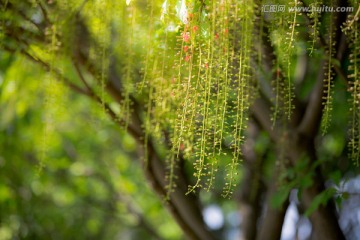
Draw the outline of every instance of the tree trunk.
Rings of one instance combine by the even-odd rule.
[[[263,183],[261,180],[263,164],[263,160],[264,158],[263,153],[256,152],[254,149],[255,145],[255,140],[259,134],[259,130],[257,125],[253,122],[250,122],[247,131],[247,138],[244,143],[242,149],[243,149],[244,169],[244,178],[242,181],[242,185],[239,194],[239,210],[242,216],[241,227],[242,237],[247,240],[255,240],[257,235],[258,220],[261,214],[262,207],[261,206],[261,199],[263,195],[264,187]]]
[[[325,206],[319,206],[310,216],[310,220],[312,224],[313,229],[313,233],[316,240],[341,240],[345,239],[344,235],[339,225],[335,212],[335,208],[334,204],[331,198]],[[309,168],[310,170],[311,165],[315,163],[316,159],[316,152],[314,144],[314,141],[307,138],[299,134],[295,134],[291,142],[294,144],[289,148],[293,150],[290,156],[291,160],[294,166],[297,161],[301,161],[304,157],[308,157],[310,159]],[[312,181],[313,183],[310,187],[303,189],[301,201],[305,208],[308,209],[315,198],[317,196],[323,191],[325,190],[325,186],[323,178],[320,170],[316,167]],[[305,172],[301,174],[307,174]]]
[[[176,191],[173,192],[169,201],[165,205],[183,231],[186,235],[187,239],[194,240],[214,240],[216,239],[206,226],[203,220],[203,217],[197,199],[194,195],[186,195],[187,189],[186,181],[178,173],[177,186]],[[148,144],[148,162],[145,167],[145,173],[153,188],[160,198],[165,198],[166,194],[165,169],[163,163],[159,158],[152,144]]]
[[[274,193],[276,192],[276,188],[273,188],[272,190],[268,192],[267,197],[265,211],[265,216],[263,217],[262,224],[261,224],[259,232],[256,239],[259,240],[279,240],[281,236],[282,228],[286,211],[288,205],[288,201],[285,201],[279,209],[276,209],[272,208],[271,203],[272,198]]]
[[[266,197],[266,201],[264,209],[265,213],[260,227],[259,233],[256,239],[261,240],[265,239],[268,240],[279,240],[281,237],[282,228],[286,212],[289,202],[287,199],[280,207],[276,209],[272,207],[272,200],[274,195],[278,190],[278,178],[279,180],[278,174],[280,170],[278,166],[274,166],[275,171],[274,171],[271,182],[268,187],[268,191]]]
[[[337,217],[334,211],[335,207],[331,199],[325,206],[319,206],[310,216],[310,220],[312,224],[314,238],[317,240],[341,240],[345,239],[345,238],[341,229],[338,222]],[[314,184],[310,187],[303,190],[302,198],[301,200],[306,210],[310,205],[314,199],[318,194],[324,190],[323,182],[318,176],[314,178]]]

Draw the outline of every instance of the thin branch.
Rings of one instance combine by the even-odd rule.
[[[84,77],[77,63],[73,60],[72,60],[78,75],[81,80],[84,84],[88,92],[89,92],[89,96],[97,102],[104,105],[105,110],[114,122],[117,122],[120,126],[124,126],[125,125],[125,121],[119,118],[115,112],[113,112],[109,105],[107,103],[103,103],[103,101],[94,91],[87,82]],[[140,132],[131,124],[127,124],[128,128],[128,130],[133,137],[139,141],[140,138],[141,140],[141,132]]]
[[[58,70],[53,68],[48,64],[43,61],[39,58],[30,54],[26,51],[24,50],[20,50],[21,53],[29,59],[34,62],[41,65],[47,71],[51,72],[57,76],[59,80],[60,79],[72,90],[76,92],[86,96],[94,100],[99,103],[103,103],[102,99],[99,97],[92,91],[85,90],[73,83],[59,72]],[[110,116],[112,120],[122,126],[124,125],[124,121],[119,119],[119,118],[115,112],[111,109],[108,103],[104,103],[105,112]],[[136,139],[141,139],[141,133],[137,130],[131,126],[129,124],[128,129],[129,133]],[[17,51],[6,46],[2,46],[8,51],[14,53]]]
[[[93,93],[93,90],[87,82],[84,77],[80,69],[78,64],[72,59],[73,64],[81,81],[83,82],[87,90],[91,93]]]
[[[76,12],[78,13],[76,14],[80,14],[80,13],[83,9],[85,5],[88,1],[89,0],[83,0],[82,4],[81,4]]]
[[[311,93],[304,116],[302,120],[297,129],[299,134],[313,139],[316,135],[320,126],[320,123],[322,115],[323,103],[322,105],[323,97],[323,85],[324,71],[323,67],[324,65],[324,61],[321,65],[316,84]],[[337,64],[331,64],[336,73],[344,82],[348,87],[348,80],[341,66],[342,59],[347,49],[347,45],[345,35],[339,28],[336,35],[340,38],[337,45],[336,54],[336,60],[341,63],[339,67]],[[320,45],[324,48],[327,48],[328,45],[325,40],[324,36],[320,35],[319,38]],[[305,14],[307,20],[310,22],[310,18]],[[337,22],[338,23],[330,23],[338,25],[341,23]],[[340,21],[339,18],[337,21]]]
[[[335,64],[332,64],[333,69],[334,69],[336,74],[337,74],[347,87],[349,87],[349,81],[347,77],[347,75],[344,71],[341,66],[341,61],[345,52],[346,51],[348,47],[346,41],[346,37],[344,33],[341,34],[341,35],[339,47],[337,51],[336,60],[338,60],[340,62],[340,66]],[[323,36],[321,34],[320,39],[320,43],[322,47],[326,48],[327,46],[326,42]]]
[[[277,142],[279,137],[278,128],[276,127],[272,128],[272,123],[270,119],[270,112],[269,108],[264,99],[260,98],[259,98],[255,100],[250,109],[252,114],[255,119],[260,125],[263,130],[269,133],[270,138],[275,142]]]
[[[136,210],[133,199],[125,192],[119,193],[114,185],[112,181],[108,181],[108,178],[104,175],[100,173],[95,173],[94,177],[99,179],[108,189],[111,195],[112,201],[108,201],[106,205],[101,209],[107,209],[110,216],[114,216],[117,211],[116,202],[120,201],[124,203],[128,212],[134,216],[138,219],[138,226],[145,230],[157,240],[163,240],[163,239],[154,227],[149,222],[143,214],[137,210]],[[104,164],[103,166],[109,171],[105,174],[111,175],[111,167],[104,161],[100,161],[99,165],[100,164]],[[98,205],[100,204],[95,204]]]
[[[320,65],[321,70],[318,74],[316,83],[311,93],[305,113],[303,118],[298,128],[299,133],[310,138],[315,136],[318,131],[322,114],[323,89],[324,68],[325,60]]]
[[[346,51],[348,47],[346,41],[346,37],[345,35],[340,28],[338,28],[337,33],[339,39],[336,54],[337,52],[336,59],[340,62],[340,66],[333,64],[332,65],[337,75],[343,80],[347,87],[349,86],[347,76],[341,66],[341,61],[345,52]],[[324,36],[319,34],[319,42],[321,47],[326,48],[327,48],[328,44],[327,44],[325,39]],[[305,14],[304,13],[305,19],[309,25],[310,24],[311,20],[309,16]],[[336,23],[330,23],[336,26],[340,26],[342,24],[341,23],[338,17]],[[300,0],[302,4],[307,8],[307,4],[302,0]],[[343,12],[341,13],[338,14],[347,14]],[[343,2],[347,2],[345,1],[340,1]]]
[[[33,25],[43,34],[43,29],[33,20],[27,16],[26,15],[26,14],[21,11],[20,10],[13,7],[13,4],[9,3],[8,2],[7,7],[8,9],[12,9],[13,11],[17,13],[27,21],[31,23]]]
[[[40,0],[36,0],[36,1],[40,8],[42,13],[45,20],[48,24],[51,24],[51,22],[46,11],[46,10],[42,4]]]
[[[47,72],[48,71],[51,72],[56,75],[59,79],[62,79],[67,86],[72,90],[81,94],[91,97],[91,94],[85,90],[73,83],[61,74],[58,70],[53,68],[48,64],[43,61],[39,58],[35,56],[31,55],[31,54],[24,50],[20,50],[21,53],[34,62],[39,64],[45,68]]]
[[[349,23],[348,21],[347,27],[343,30],[345,31],[351,28],[351,27],[358,19],[358,17],[360,13],[360,5],[359,3],[358,9],[355,15],[351,21]]]
[[[1,10],[5,11],[6,10],[9,3],[9,0],[5,0],[4,4],[2,1],[2,0],[0,1],[3,3],[3,9]]]

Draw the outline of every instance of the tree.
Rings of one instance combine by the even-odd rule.
[[[137,155],[131,154],[131,158],[140,160],[145,177],[188,239],[217,239],[217,235],[206,226],[202,214],[203,195],[220,202],[236,201],[242,210],[242,229],[246,239],[279,239],[282,228],[291,190],[298,189],[298,210],[310,218],[314,239],[345,239],[344,232],[339,225],[334,199],[343,200],[349,194],[334,187],[325,187],[326,181],[332,180],[336,187],[349,172],[358,173],[360,138],[359,31],[359,6],[357,1],[278,1],[276,6],[260,1],[171,1],[89,1],[85,0],[39,1],[1,0],[1,44],[4,73],[25,68],[18,61],[25,65],[32,64],[34,77],[18,74],[42,89],[44,104],[41,113],[44,119],[43,146],[39,152],[31,150],[40,170],[47,167],[49,160],[60,156],[49,151],[55,129],[54,121],[65,113],[58,113],[57,107],[64,103],[67,116],[88,107],[102,109],[96,116],[105,121],[105,114],[135,141]],[[118,196],[111,183],[114,176],[100,172],[98,177],[108,190],[108,199]],[[130,212],[134,212],[153,237],[161,238],[129,204]],[[79,99],[74,93],[84,96],[99,106],[90,105],[78,100],[72,102],[65,99]],[[17,152],[22,150],[13,141],[11,144],[4,141]],[[127,149],[125,148],[106,155],[111,158]],[[107,147],[94,140],[95,147],[88,149]],[[9,83],[4,82],[1,88],[9,90]],[[113,212],[114,206],[101,206]],[[23,92],[32,85],[24,84]],[[4,97],[5,106],[9,107],[8,100]],[[90,158],[100,154],[97,150]],[[19,138],[18,132],[13,139]]]

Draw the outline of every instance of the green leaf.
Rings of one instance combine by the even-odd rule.
[[[335,202],[337,206],[337,207],[341,208],[343,197],[342,196],[338,196],[335,198]]]
[[[306,210],[304,215],[307,217],[308,217],[322,205],[323,206],[325,206],[329,200],[333,197],[336,192],[336,189],[332,188],[328,188],[315,197],[314,199],[307,210]]]
[[[3,202],[11,198],[12,193],[11,192],[11,188],[10,190],[7,186],[3,185],[0,185],[0,202]]]
[[[307,175],[300,179],[300,183],[301,187],[305,188],[310,187],[313,183],[313,182],[312,178],[310,174]]]
[[[289,188],[283,188],[283,189],[275,193],[271,200],[271,207],[276,209],[280,208],[283,203],[287,200],[291,189]]]
[[[336,171],[331,173],[330,175],[330,179],[332,179],[337,186],[339,184],[342,177],[342,175],[340,171],[338,170]]]

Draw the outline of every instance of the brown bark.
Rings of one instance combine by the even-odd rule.
[[[309,165],[313,164],[317,158],[314,144],[314,140],[317,134],[321,117],[321,102],[322,92],[321,78],[320,76],[312,94],[304,116],[297,129],[288,129],[285,142],[286,144],[281,144],[278,137],[280,132],[279,128],[271,129],[271,124],[270,119],[263,116],[261,112],[263,111],[267,112],[269,108],[264,101],[260,100],[256,101],[252,109],[254,116],[263,129],[268,130],[270,137],[275,144],[281,146],[286,149],[287,156],[291,161],[291,163],[294,167],[298,161],[302,161],[304,156],[309,158]],[[337,220],[334,204],[330,201],[326,206],[321,206],[309,217],[312,223],[314,236],[320,240],[345,239],[342,231]],[[268,237],[276,238],[280,228],[279,221],[282,215],[270,209],[267,213],[268,217],[264,221],[259,234],[258,239],[271,239]],[[324,181],[320,171],[317,168],[313,179],[313,185],[303,190],[302,203],[306,209],[310,206],[315,197],[321,193],[325,189],[324,185]],[[314,171],[309,168],[302,173],[298,173],[299,175],[308,173],[307,171]],[[276,191],[275,189],[270,191]]]
[[[319,240],[341,240],[345,239],[345,238],[339,225],[334,210],[334,204],[330,201],[324,206],[319,206],[310,216],[310,220],[312,224],[313,230],[314,239]],[[324,188],[321,183],[323,182],[321,180],[319,185],[315,182],[311,187],[304,190],[302,196],[302,202],[306,209],[309,207],[313,200]],[[314,179],[314,181],[319,181],[315,179]]]
[[[339,225],[335,211],[335,207],[333,202],[330,199],[325,206],[319,206],[310,216],[310,220],[312,224],[314,237],[318,240],[340,240],[345,239],[344,235]],[[294,137],[290,140],[293,144],[291,147],[293,150],[290,156],[291,160],[294,166],[297,161],[301,161],[304,157],[308,157],[310,160],[310,165],[316,161],[316,154],[315,147],[313,141],[298,133],[293,136]],[[308,209],[315,198],[318,195],[325,189],[324,182],[321,172],[317,167],[313,178],[313,183],[310,187],[303,189],[301,201],[305,208]],[[307,174],[305,172],[299,174]],[[311,166],[309,166],[309,172]]]
[[[255,145],[255,138],[259,135],[259,131],[258,127],[254,122],[250,122],[247,131],[247,138],[244,143],[243,147],[244,169],[244,177],[240,192],[239,205],[239,210],[243,219],[240,226],[243,238],[248,240],[252,240],[256,239],[257,231],[257,226],[258,220],[262,210],[261,206],[261,202],[262,192],[265,189],[261,180],[262,173],[263,159],[262,153],[258,153],[254,151]]]
[[[194,195],[185,195],[187,191],[187,187],[185,179],[184,179],[178,175],[177,188],[171,195],[170,200],[165,205],[184,232],[187,238],[193,240],[211,240],[215,238],[207,228],[203,220],[196,196]],[[149,147],[148,152],[149,155],[148,162],[145,167],[145,173],[153,188],[160,198],[164,198],[166,195],[165,168],[162,162],[159,158],[151,142],[148,146]]]
[[[259,240],[267,239],[268,240],[276,240],[280,239],[284,220],[286,212],[289,202],[288,200],[284,201],[279,208],[272,208],[272,201],[274,196],[278,190],[278,184],[280,168],[276,166],[274,168],[275,170],[273,174],[272,179],[268,187],[268,191],[266,195],[266,200],[264,210],[264,215],[260,227],[259,232],[256,239]]]
[[[261,210],[260,202],[261,200],[261,191],[260,184],[253,171],[249,170],[245,173],[244,183],[242,186],[241,197],[239,203],[239,210],[243,219],[240,226],[243,234],[244,239],[251,240],[256,239],[257,231],[257,224]]]
[[[261,240],[276,240],[280,239],[281,235],[282,227],[284,220],[285,215],[288,204],[288,202],[284,203],[282,207],[279,209],[273,209],[270,205],[268,201],[271,200],[272,194],[275,192],[270,192],[268,196],[267,204],[268,208],[266,211],[264,219],[257,237],[256,239]]]

